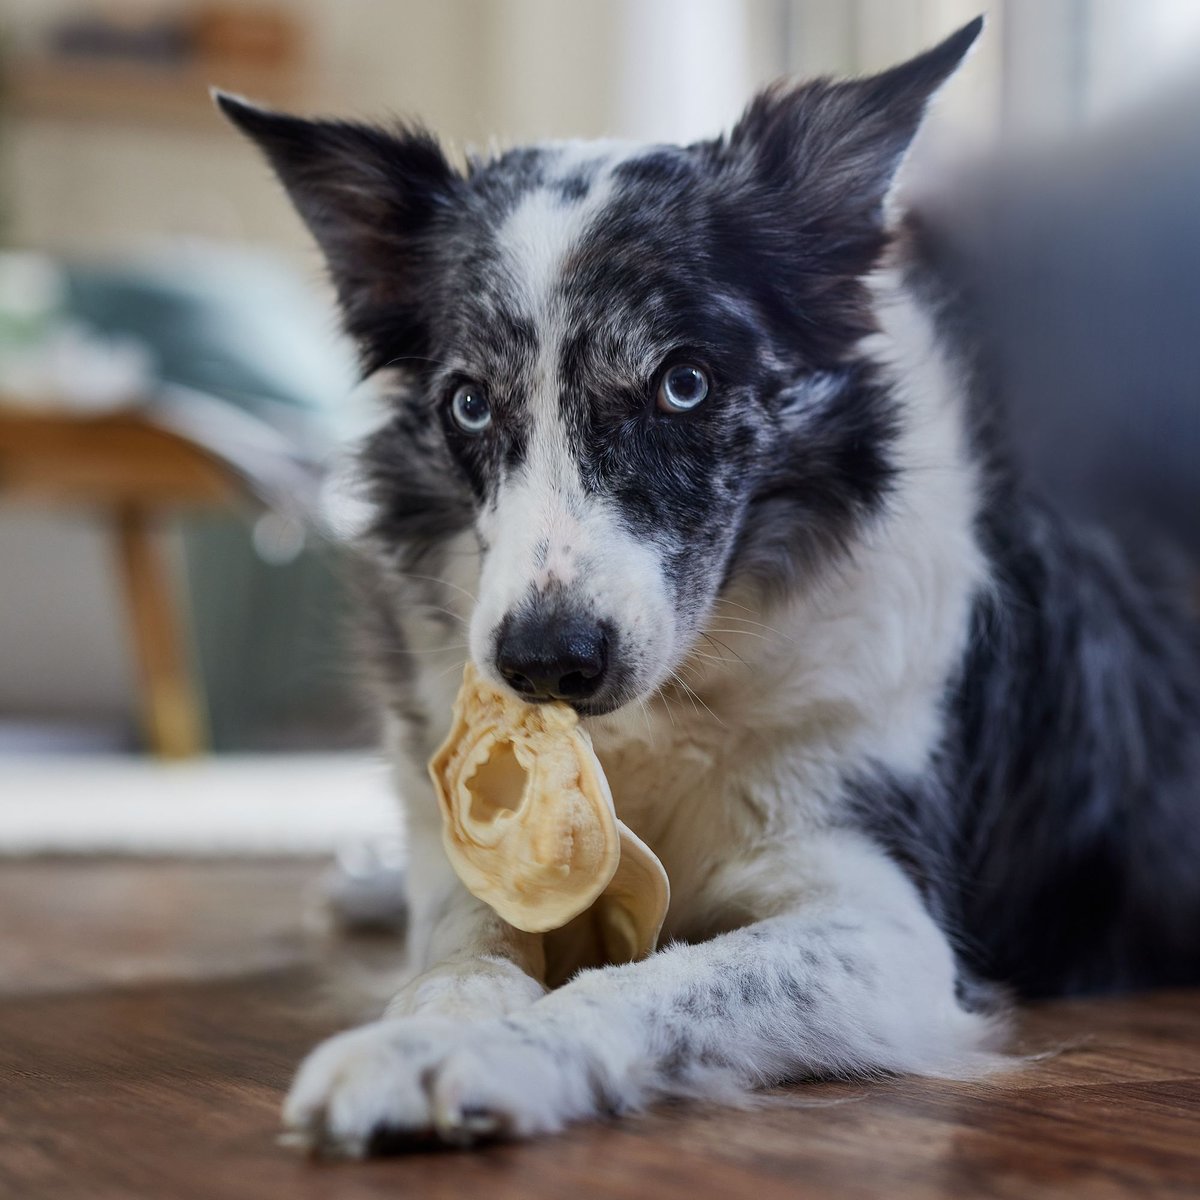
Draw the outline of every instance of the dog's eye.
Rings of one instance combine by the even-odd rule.
[[[698,367],[688,364],[671,366],[662,376],[657,393],[657,404],[660,410],[670,413],[682,412],[695,408],[705,399],[709,391],[709,381],[705,372]]]
[[[491,425],[492,417],[489,402],[482,388],[475,384],[463,384],[456,389],[451,400],[451,414],[456,424],[464,431],[473,434],[481,433]]]

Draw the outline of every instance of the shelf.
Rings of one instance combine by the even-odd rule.
[[[8,63],[2,80],[12,111],[16,116],[77,122],[97,122],[166,127],[200,131],[216,131],[219,119],[208,94],[213,85],[280,107],[297,107],[313,92],[312,79],[296,67],[265,68],[221,61],[158,66],[27,59]]]

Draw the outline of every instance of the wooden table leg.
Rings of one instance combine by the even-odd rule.
[[[117,510],[117,521],[121,569],[137,663],[143,726],[150,749],[162,758],[187,758],[203,752],[207,741],[197,686],[191,672],[181,624],[172,601],[170,582],[145,509],[129,504]]]

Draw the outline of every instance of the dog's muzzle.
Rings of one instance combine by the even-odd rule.
[[[548,609],[537,606],[510,613],[499,626],[495,643],[495,663],[498,673],[516,693],[529,702],[564,701],[575,704],[592,700],[601,690],[608,674],[612,638],[609,625],[593,617],[557,607]]]

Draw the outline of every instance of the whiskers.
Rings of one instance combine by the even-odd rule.
[[[743,667],[749,670],[750,666],[743,657],[722,641],[711,633],[703,630],[700,636],[718,652],[712,655],[704,654],[699,651],[693,651],[694,654],[705,659],[727,665],[729,661],[725,656],[727,654],[733,657]]]
[[[395,357],[381,364],[375,368],[375,372],[382,372],[391,369],[404,369],[412,364],[420,363],[434,366],[447,371],[454,370],[453,365],[443,359],[426,356],[409,354]]]
[[[722,630],[710,628],[710,632],[738,633],[751,637],[750,630],[761,630],[760,637],[777,637],[788,643],[794,642],[793,636],[774,626],[765,623],[757,619],[757,610],[725,598],[717,601],[713,620],[732,623],[734,628]],[[753,615],[749,617],[743,617],[723,611],[732,607]]]
[[[389,647],[383,652],[387,655],[404,656],[420,656],[441,654],[453,652],[459,653],[469,651],[469,645],[465,642],[456,642],[432,646],[415,648],[401,647]]]
[[[690,699],[694,710],[699,716],[699,709],[697,705],[701,706],[716,723],[724,727],[725,723],[711,708],[697,692],[690,686],[681,673],[686,669],[687,663],[682,663],[677,669],[669,672],[668,678],[671,683],[683,690],[684,694]]]
[[[647,745],[652,746],[655,744],[655,738],[649,703],[645,696],[638,696],[637,703],[642,715],[645,724]]]
[[[445,615],[465,628],[469,625],[468,621],[460,614],[445,606],[426,602],[414,601],[407,601],[404,606],[408,610],[425,610],[431,613],[437,613]]]
[[[462,671],[465,655],[464,658],[457,657],[447,666],[440,670],[433,673],[429,678],[438,682],[454,671]]]
[[[441,577],[421,574],[393,569],[392,573],[399,577],[411,580],[434,583],[452,589],[465,597],[473,604],[477,603],[477,596],[467,589]]]
[[[405,610],[422,610],[430,614],[442,614],[465,628],[469,626],[469,619],[446,605],[430,601],[401,597],[401,604]],[[477,597],[468,589],[441,577],[393,569],[393,574],[399,578],[411,581],[432,583],[451,590],[463,596],[474,606],[477,602]]]

